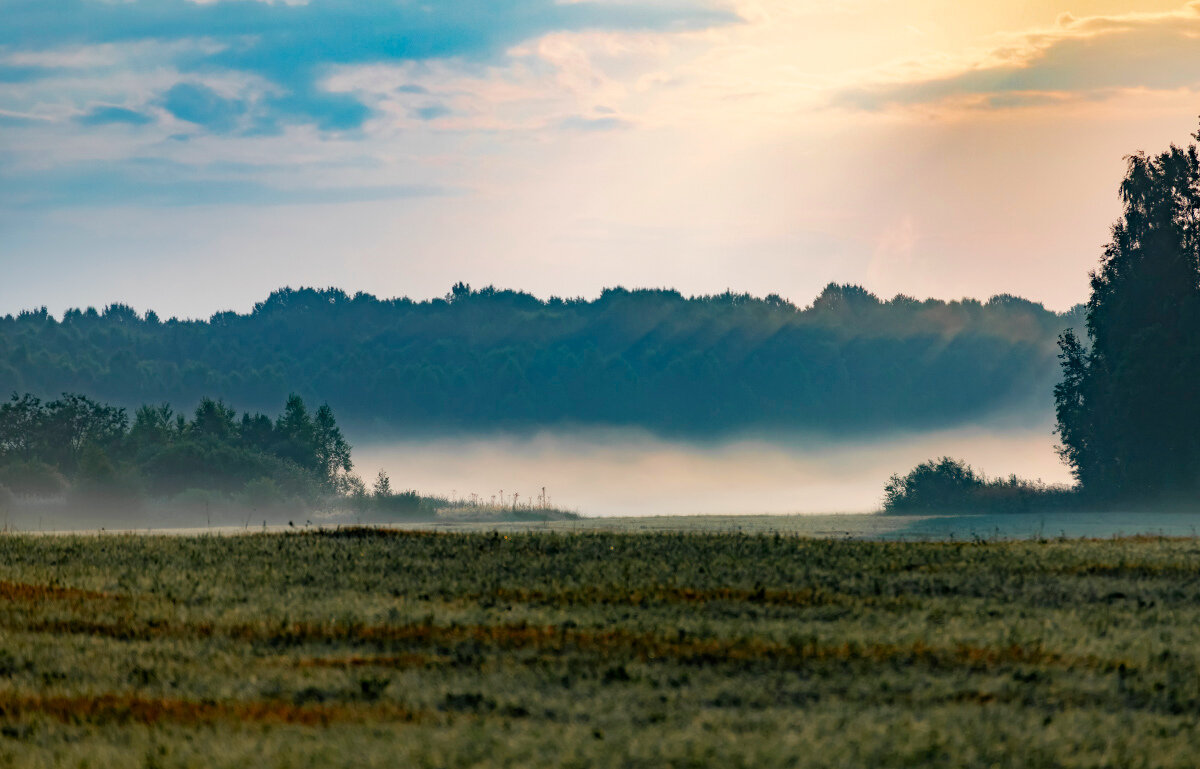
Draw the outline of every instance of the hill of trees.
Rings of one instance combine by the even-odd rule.
[[[1012,407],[1042,410],[1055,375],[1055,338],[1065,327],[1082,324],[1079,312],[1060,315],[1032,302],[1004,295],[986,301],[919,301],[901,295],[884,302],[859,287],[831,285],[806,309],[779,298],[732,294],[687,298],[672,290],[606,290],[597,300],[540,300],[525,293],[457,284],[445,298],[419,302],[324,289],[279,289],[248,313],[221,312],[205,321],[166,319],[115,303],[103,310],[69,310],[60,320],[43,309],[0,318],[0,392],[31,392],[47,398],[70,390],[132,408],[141,403],[167,401],[191,406],[207,395],[263,410],[293,393],[334,407],[347,425],[363,431],[465,430],[571,424],[635,425],[667,433],[705,435],[756,428],[858,431],[950,425]]]

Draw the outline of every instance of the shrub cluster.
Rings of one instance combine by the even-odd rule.
[[[1078,503],[1078,491],[1070,487],[1022,479],[1015,476],[989,479],[960,460],[944,457],[919,464],[904,476],[892,475],[884,489],[884,508],[886,512],[922,513],[955,513],[974,512],[1003,513],[1069,509]]]

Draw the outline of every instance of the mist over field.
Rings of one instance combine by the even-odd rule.
[[[644,431],[611,429],[544,431],[531,436],[494,436],[483,438],[439,438],[355,445],[356,471],[370,478],[381,468],[388,471],[396,484],[440,495],[470,498],[473,493],[486,502],[503,490],[506,500],[516,491],[523,501],[540,494],[543,486],[554,504],[591,516],[641,516],[646,515],[868,512],[880,509],[882,488],[890,475],[936,455],[962,456],[989,475],[1015,474],[1052,483],[1069,483],[1069,473],[1054,451],[1050,425],[1008,427],[992,425],[844,440],[798,436],[789,440],[744,437],[736,440],[701,443],[660,438]]]

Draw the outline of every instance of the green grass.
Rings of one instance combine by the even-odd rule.
[[[1200,751],[1200,541],[1187,539],[963,543],[856,542],[733,533],[432,533],[354,531],[210,537],[0,535],[0,766],[176,767],[474,766],[657,767],[1193,766]]]

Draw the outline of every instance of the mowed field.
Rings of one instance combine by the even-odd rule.
[[[1195,766],[1200,748],[1200,540],[1157,538],[996,542],[862,542],[739,533],[439,533],[353,530],[231,536],[0,536],[0,766],[175,767],[922,767]]]

